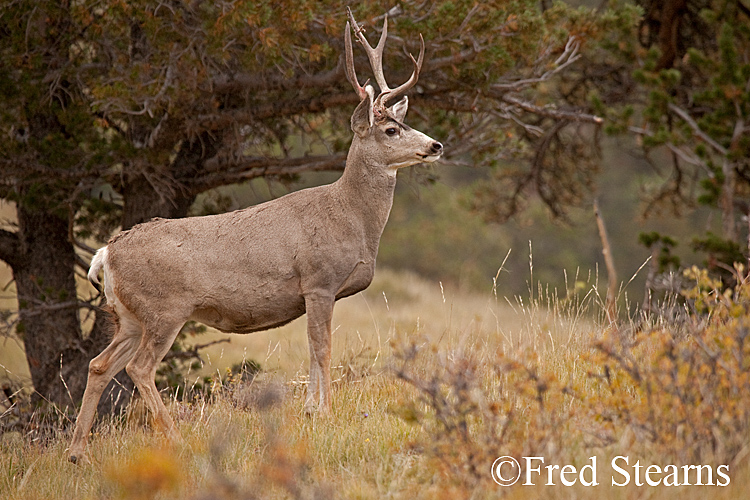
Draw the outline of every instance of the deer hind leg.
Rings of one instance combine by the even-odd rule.
[[[157,367],[171,347],[184,322],[184,321],[158,326],[145,325],[142,339],[132,359],[126,366],[126,370],[138,389],[140,394],[154,418],[154,425],[166,434],[171,439],[177,442],[181,439],[176,427],[167,410],[155,385],[155,378]]]
[[[305,412],[311,412],[317,399],[319,413],[328,413],[331,409],[331,381],[330,372],[331,350],[331,325],[334,297],[323,294],[311,294],[305,296],[306,311],[308,324],[307,328],[311,359],[310,360],[310,381],[305,408]]]
[[[85,451],[89,435],[96,413],[96,408],[103,391],[115,375],[126,366],[133,356],[139,343],[142,333],[142,328],[139,322],[127,311],[121,311],[123,314],[118,314],[119,322],[111,343],[95,358],[90,362],[87,382],[80,411],[78,415],[71,445],[69,451],[69,460],[74,463],[86,460]]]

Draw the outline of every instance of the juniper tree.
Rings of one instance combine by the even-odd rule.
[[[104,336],[96,300],[76,290],[75,274],[85,268],[92,240],[103,242],[116,227],[126,228],[154,217],[184,217],[198,195],[214,188],[260,177],[290,180],[307,171],[341,170],[350,133],[348,119],[357,102],[344,76],[343,55],[344,3],[303,1],[132,2],[96,1],[46,3],[20,0],[3,3],[0,13],[0,129],[0,197],[14,203],[18,219],[0,231],[0,258],[13,269],[19,309],[13,330],[24,342],[35,391],[44,398],[63,405],[77,402],[83,390],[87,361],[98,352]],[[519,209],[536,192],[555,214],[563,214],[568,205],[579,202],[591,184],[596,165],[591,129],[601,121],[586,110],[582,96],[557,84],[560,78],[580,66],[581,58],[614,26],[633,25],[635,10],[627,8],[602,12],[525,0],[510,3],[465,1],[403,2],[387,10],[392,41],[386,49],[389,75],[408,77],[412,63],[406,54],[419,52],[412,37],[399,37],[399,33],[421,32],[427,43],[427,58],[420,84],[409,97],[416,128],[428,121],[436,139],[448,145],[448,161],[493,169],[496,182],[478,194],[477,203],[503,218]],[[376,36],[384,10],[380,3],[363,3],[354,12],[371,37]],[[94,329],[84,332],[81,311],[95,315]],[[365,75],[366,60],[355,60]]]

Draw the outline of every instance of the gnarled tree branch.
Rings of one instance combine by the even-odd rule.
[[[358,104],[357,96],[351,92],[322,95],[317,97],[277,101],[247,109],[234,110],[218,113],[199,115],[193,123],[191,128],[196,132],[204,130],[220,130],[235,125],[245,125],[264,120],[301,114],[322,112],[329,108],[347,105]]]
[[[324,72],[312,74],[300,73],[290,78],[282,75],[252,74],[222,75],[213,82],[213,91],[219,94],[223,94],[239,92],[249,92],[270,91],[334,87],[341,83],[344,74],[343,57],[340,57],[336,67]]]
[[[198,176],[191,181],[190,188],[192,192],[199,193],[218,186],[241,182],[260,177],[272,176],[295,175],[303,172],[322,171],[343,171],[346,163],[346,154],[341,153],[329,155],[282,159],[270,158],[247,158],[223,162],[217,158],[206,161],[207,165],[212,172]]]

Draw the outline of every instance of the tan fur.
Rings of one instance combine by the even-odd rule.
[[[379,241],[390,212],[396,180],[396,169],[425,161],[434,161],[442,154],[442,146],[424,134],[402,124],[408,103],[405,99],[382,111],[372,123],[374,102],[370,88],[352,116],[353,139],[342,178],[332,184],[295,192],[267,203],[225,214],[172,220],[157,219],[118,234],[97,255],[92,266],[94,277],[100,268],[104,270],[104,289],[120,323],[110,345],[91,362],[88,382],[70,450],[71,461],[82,460],[98,399],[110,378],[125,366],[160,428],[176,439],[179,435],[154,385],[155,370],[186,320],[193,319],[226,332],[247,333],[279,326],[307,313],[310,354],[310,382],[305,408],[328,412],[331,406],[330,369],[332,312],[335,301],[363,290],[372,281]]]

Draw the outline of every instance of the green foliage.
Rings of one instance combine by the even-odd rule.
[[[93,238],[100,243],[106,243],[121,223],[122,211],[122,207],[113,201],[102,198],[87,198],[82,203],[80,208],[75,217],[75,233],[78,238],[85,239]]]
[[[581,124],[578,118],[550,116],[543,113],[519,113],[517,120],[470,152],[474,164],[486,164],[492,168],[492,176],[477,187],[473,207],[486,215],[488,220],[502,223],[526,209],[532,199],[540,199],[547,207],[552,217],[567,221],[571,207],[583,207],[590,199],[600,164],[596,131]],[[627,35],[633,35],[639,11],[631,5],[615,3],[601,13],[583,7],[574,8],[562,2],[558,2],[542,12],[541,20],[532,27],[542,33],[540,40],[560,57],[531,66],[521,76],[527,81],[538,81],[531,92],[518,92],[525,97],[533,96],[534,104],[551,110],[550,102],[565,103],[563,108],[600,113],[606,109],[595,80],[588,77],[586,65],[594,58],[600,57],[602,45],[619,52],[624,46]],[[577,58],[583,58],[587,62],[570,65],[562,62],[572,43],[579,43]]]
[[[739,245],[736,241],[726,239],[709,231],[704,238],[695,238],[692,242],[692,246],[695,251],[707,254],[707,261],[705,264],[709,270],[733,278],[733,271],[735,263],[743,264],[747,262],[747,258],[745,254],[745,249]]]
[[[739,9],[735,2],[688,2],[691,7],[672,16],[667,9],[653,9],[651,2],[638,2],[648,8],[637,39],[633,34],[625,36],[640,40],[641,46],[630,44],[626,53],[611,44],[603,47],[628,75],[622,79],[631,98],[616,100],[602,98],[602,91],[590,96],[595,108],[610,120],[605,129],[608,134],[633,133],[665,180],[648,194],[649,207],[666,206],[692,208],[697,204],[719,210],[725,235],[744,247],[746,228],[740,221],[740,207],[746,206],[750,187],[747,174],[747,159],[750,155],[750,140],[739,131],[750,116],[750,63],[744,55],[750,47],[747,12]],[[657,36],[658,27],[673,24],[676,30],[670,43]],[[665,50],[675,50],[673,62],[663,58]],[[731,250],[720,260],[726,263]],[[705,251],[706,245],[692,245]],[[731,258],[742,257],[735,252]]]
[[[639,243],[652,251],[652,256],[655,252],[658,260],[657,273],[664,273],[670,270],[678,269],[680,266],[680,258],[672,253],[673,248],[677,246],[678,242],[669,236],[662,235],[654,231],[652,232],[639,234]]]
[[[229,154],[276,156],[291,149],[301,133],[333,151],[346,149],[350,101],[336,103],[323,122],[310,115],[326,110],[328,104],[306,113],[303,103],[313,102],[347,88],[344,80],[322,85],[307,82],[336,69],[340,57],[344,7],[339,1],[283,3],[266,1],[164,6],[147,2],[106,2],[93,9],[85,1],[65,9],[50,4],[37,18],[35,2],[14,2],[0,26],[7,35],[1,47],[5,71],[0,82],[6,104],[0,125],[13,138],[12,129],[37,130],[34,114],[54,115],[53,134],[32,135],[29,142],[11,140],[4,144],[8,162],[22,154],[32,154],[41,167],[35,172],[20,166],[14,176],[32,184],[42,178],[76,209],[84,203],[80,224],[90,226],[99,214],[110,226],[112,207],[85,201],[92,188],[108,183],[121,194],[130,175],[149,175],[161,196],[173,196],[175,178],[170,170],[180,145],[223,135],[224,143],[244,143],[250,146]],[[550,84],[514,86],[516,82],[545,82],[561,63],[555,60],[574,39],[583,52],[608,38],[605,34],[632,28],[638,10],[618,3],[600,15],[595,11],[558,2],[543,10],[532,0],[481,3],[459,0],[419,5],[406,4],[391,19],[391,33],[405,41],[387,45],[388,71],[400,76],[412,68],[403,50],[415,51],[414,33],[421,32],[430,45],[429,57],[442,63],[424,72],[418,102],[420,115],[435,128],[437,138],[457,144],[477,144],[462,153],[478,165],[500,166],[499,179],[520,180],[516,172],[497,160],[531,161],[537,139],[528,135],[517,120],[495,121],[491,116],[507,115],[502,99],[506,92],[492,87],[509,85],[517,93],[534,88],[534,105],[542,108],[561,100],[563,93]],[[577,167],[576,160],[591,161],[588,144],[569,135],[574,146],[553,148],[552,160],[538,164],[548,172],[539,188],[554,214],[562,214],[567,204],[579,204],[595,169],[589,162]],[[355,5],[355,15],[372,31],[385,7],[376,2]],[[554,180],[567,174],[585,187],[577,191]],[[81,237],[102,232],[104,228],[81,227]],[[471,125],[479,111],[488,113],[480,128]],[[543,122],[532,126],[548,129],[555,123],[542,115]],[[237,111],[264,109],[257,116]],[[508,204],[508,199],[490,200],[486,203]],[[65,182],[59,180],[60,170],[67,170]],[[532,112],[523,121],[536,121]],[[534,189],[527,181],[522,189]]]
[[[701,180],[700,185],[703,191],[697,198],[698,203],[705,206],[718,207],[719,202],[722,194],[722,187],[725,179],[724,175],[719,168],[714,167],[711,175]],[[703,157],[700,150],[696,152]]]

